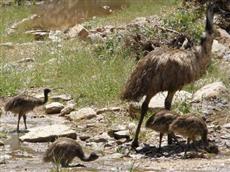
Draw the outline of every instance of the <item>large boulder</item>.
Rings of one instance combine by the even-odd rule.
[[[229,109],[230,105],[229,100],[228,94],[229,96],[229,92],[225,86],[222,82],[215,82],[211,84],[209,84],[203,87],[196,92],[194,94],[192,101],[192,108],[194,111],[198,111],[204,114],[208,115],[217,114],[218,112],[222,112]]]
[[[158,108],[164,108],[164,103],[167,96],[167,92],[162,92],[157,94],[150,100],[149,107],[149,108],[153,109]],[[192,96],[192,94],[188,92],[181,90],[182,91],[177,91],[173,99],[173,103],[177,102],[181,102],[185,101],[187,102],[191,100]]]
[[[194,93],[193,97],[192,102],[201,102],[203,100],[209,100],[213,98],[219,98],[223,97],[223,96],[228,94],[228,90],[227,89],[223,83],[224,82],[216,82],[206,85]]]
[[[87,108],[83,108],[77,111],[74,111],[69,114],[70,121],[71,120],[76,121],[84,119],[90,119],[96,117],[97,114],[95,110],[89,107],[85,107]]]
[[[226,53],[228,51],[228,47],[227,47],[221,43],[216,40],[213,41],[212,49],[212,53],[216,54],[219,58],[223,58],[223,57]]]
[[[76,139],[76,132],[68,126],[64,125],[50,125],[48,126],[43,126],[29,129],[29,132],[19,138],[21,141],[32,142],[47,142],[54,141],[56,138],[61,137],[67,137],[71,138]]]

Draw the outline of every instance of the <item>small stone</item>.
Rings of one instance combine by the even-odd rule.
[[[116,141],[117,145],[121,145],[127,142],[127,139],[125,138],[121,138],[123,139],[120,139]]]
[[[4,142],[0,140],[0,146],[4,146]]]
[[[94,138],[89,139],[90,142],[94,142],[98,143],[102,142],[107,143],[108,141],[109,139],[110,141],[110,138],[108,134],[106,133],[102,133],[102,134],[92,137]]]
[[[131,131],[135,130],[137,125],[134,123],[132,122],[128,124],[127,128]]]
[[[54,102],[49,104],[48,103],[45,107],[45,110],[47,114],[56,114],[61,112],[61,111],[64,107],[64,105],[58,102]]]
[[[128,141],[130,139],[129,132],[129,130],[122,130],[124,131],[120,131],[114,132],[114,138],[118,140],[124,138],[126,138]]]
[[[89,139],[91,137],[87,135],[83,135],[78,137],[83,141],[85,141]]]
[[[94,109],[87,107],[88,108],[83,108],[77,111],[74,111],[69,114],[69,118],[74,121],[85,119],[91,119],[95,117],[96,117],[96,111]]]
[[[68,37],[73,38],[77,37],[77,36],[81,38],[82,39],[86,39],[88,37],[89,33],[89,31],[81,25],[79,24],[76,25],[69,29],[67,33]]]
[[[64,116],[70,113],[75,110],[74,105],[75,104],[72,104],[68,105],[61,110],[60,115],[60,116]]]

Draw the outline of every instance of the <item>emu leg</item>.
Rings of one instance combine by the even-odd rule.
[[[187,154],[187,150],[188,151],[190,146],[189,143],[190,145],[190,140],[192,139],[188,138],[187,140],[187,144],[184,150],[184,156],[188,155]]]
[[[26,115],[24,114],[23,113],[23,117],[25,128],[26,130],[27,128],[26,119]]]
[[[168,94],[165,100],[165,109],[170,110],[171,108],[171,106],[174,94],[177,92],[175,91],[168,91]],[[172,135],[168,134],[168,145],[172,144]]]
[[[139,143],[138,145],[138,138],[141,126],[145,115],[148,109],[148,105],[150,100],[150,98],[146,97],[146,98],[141,107],[141,114],[138,125],[136,130],[135,137],[133,141],[131,146],[133,147],[131,148],[135,148],[138,147]]]
[[[21,115],[19,112],[18,117],[17,130],[18,133],[19,131],[19,126],[20,120],[22,115]]]
[[[163,136],[163,133],[160,133],[159,148],[160,149],[161,149],[161,145]]]

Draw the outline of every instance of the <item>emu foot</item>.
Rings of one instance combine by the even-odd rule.
[[[134,140],[131,145],[132,148],[134,149],[138,147],[139,145],[138,141],[136,141]]]
[[[155,152],[159,153],[162,153],[163,151],[164,150],[160,147],[156,149],[158,150]]]

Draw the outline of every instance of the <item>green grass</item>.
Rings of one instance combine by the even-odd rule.
[[[73,96],[80,106],[91,105],[106,105],[119,101],[119,94],[135,63],[135,56],[124,44],[123,40],[115,36],[103,43],[93,44],[77,40],[73,40],[63,41],[60,48],[56,43],[45,44],[39,47],[35,54],[35,66],[29,70],[18,70],[18,68],[10,68],[5,66],[9,58],[8,51],[0,52],[0,93],[2,96],[7,95],[15,95],[17,90],[23,89],[27,89],[31,87],[49,87],[57,90],[62,93],[68,93]],[[149,0],[143,0],[141,7],[137,2],[130,5],[126,10],[115,13],[113,15],[97,19],[92,21],[97,25],[122,23],[139,16],[145,16],[155,14],[160,12],[159,6],[175,4],[177,1],[163,1],[153,3]],[[0,12],[4,12],[1,26],[0,27],[0,39],[5,41],[8,40],[22,41],[29,38],[23,38],[20,34],[9,37],[5,36],[5,29],[14,22],[23,18],[30,14],[31,11],[25,7],[17,7],[14,6],[6,8],[0,8]],[[185,87],[187,90],[192,91],[196,90],[205,84],[218,80],[222,80],[229,87],[229,80],[224,72],[220,70],[218,62],[213,61],[209,67],[206,75],[200,80],[194,84]],[[189,15],[182,10],[172,14],[166,21],[169,26],[175,26],[182,31],[186,30],[192,25],[193,21],[199,21],[196,14]],[[190,108],[182,104],[181,111],[188,111]],[[152,31],[146,31],[146,34],[152,35]],[[197,30],[192,27],[190,34]],[[198,29],[196,34],[200,33],[200,29]],[[17,57],[17,54],[12,55]],[[50,62],[51,58],[53,62]]]
[[[112,51],[119,51],[119,53],[106,53],[104,49],[99,52],[95,53],[95,47],[82,42],[72,41],[64,43],[63,47],[59,49],[55,44],[45,47],[37,54],[35,66],[32,70],[20,72],[17,68],[10,71],[3,71],[4,67],[1,68],[0,83],[1,81],[0,90],[1,95],[15,94],[17,89],[35,87],[41,87],[46,86],[56,89],[58,89],[62,92],[71,94],[77,100],[80,96],[79,105],[94,104],[98,105],[111,103],[119,99],[118,95],[135,61],[130,58],[127,51],[121,49]],[[56,61],[50,64],[49,59],[53,59]],[[1,65],[4,66],[5,62]],[[52,49],[52,54],[50,50],[50,49]]]
[[[31,7],[21,6],[17,6],[11,5],[13,6],[5,7],[0,7],[0,15],[1,13],[0,22],[0,43],[3,42],[22,42],[31,41],[32,39],[30,36],[21,34],[20,32],[17,32],[11,35],[7,35],[6,32],[7,28],[9,28],[12,24],[21,20],[26,17],[28,17],[31,13]],[[23,31],[23,28],[19,28],[22,29]]]

